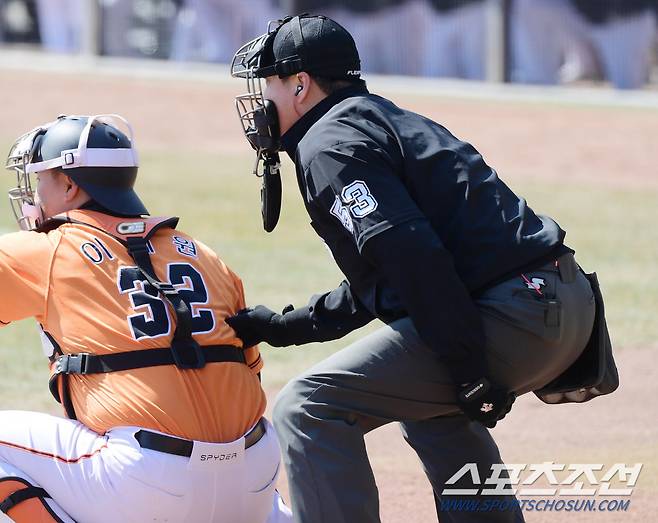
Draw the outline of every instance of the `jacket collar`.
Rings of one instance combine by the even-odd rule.
[[[294,161],[297,148],[300,141],[312,126],[334,106],[347,98],[363,94],[367,94],[369,92],[365,85],[351,86],[338,90],[325,98],[317,104],[299,119],[281,138],[282,148],[290,157]]]

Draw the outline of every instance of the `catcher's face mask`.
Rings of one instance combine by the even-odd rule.
[[[13,213],[21,230],[33,230],[43,218],[42,210],[36,203],[31,181],[31,172],[29,168],[40,140],[52,123],[36,128],[18,138],[11,148],[9,152],[6,164],[6,169],[15,171],[17,178],[16,186],[8,191],[8,196]]]

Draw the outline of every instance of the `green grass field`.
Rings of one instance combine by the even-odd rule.
[[[263,303],[278,310],[288,303],[303,305],[311,294],[332,289],[342,278],[321,241],[311,229],[299,197],[291,165],[287,160],[284,169],[285,190],[281,222],[274,233],[262,232],[260,221],[259,181],[249,174],[253,162],[251,157],[204,154],[186,156],[143,151],[138,189],[152,214],[174,214],[182,217],[180,227],[212,247],[243,278],[249,304]],[[617,347],[649,347],[658,339],[658,324],[654,317],[658,304],[658,268],[656,262],[658,231],[655,227],[658,189],[618,189],[514,178],[506,180],[513,189],[525,196],[535,211],[554,216],[568,232],[567,241],[577,252],[579,260],[586,270],[597,270],[604,290],[611,333]],[[9,326],[0,332],[0,409],[58,410],[46,390],[47,370],[34,320],[26,320]],[[264,382],[269,390],[277,389],[291,377],[354,339],[355,333],[344,339],[328,344],[284,349],[262,347],[266,363]],[[8,202],[0,203],[0,230],[7,232],[15,228]],[[14,180],[8,172],[4,187],[8,187]],[[365,329],[377,328],[374,323]]]

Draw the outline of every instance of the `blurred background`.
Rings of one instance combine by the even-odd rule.
[[[141,57],[173,61],[227,63],[240,44],[264,32],[267,22],[291,13],[311,12],[329,15],[346,27],[354,36],[362,56],[362,69],[367,73],[455,78],[549,85],[579,82],[603,82],[619,89],[637,89],[658,82],[656,24],[658,0],[0,0],[0,47],[27,47],[54,53],[123,57]]]
[[[262,303],[278,310],[290,303],[301,307],[312,294],[333,289],[343,278],[311,227],[298,190],[293,165],[284,154],[282,172],[284,191],[281,221],[272,234],[263,233],[260,216],[259,179],[251,175],[255,156],[242,133],[233,98],[246,89],[245,81],[231,78],[226,65],[239,45],[266,31],[266,21],[302,11],[328,14],[354,33],[370,90],[408,109],[427,115],[476,147],[505,182],[537,212],[553,216],[568,233],[566,240],[585,270],[598,272],[622,382],[618,392],[584,405],[546,406],[527,393],[493,433],[508,463],[611,463],[644,464],[628,513],[526,513],[528,523],[605,523],[654,521],[658,508],[658,368],[655,364],[658,345],[658,157],[655,153],[658,133],[658,80],[656,58],[656,0],[113,0],[0,0],[0,153],[6,154],[17,136],[62,114],[120,113],[133,125],[141,161],[136,188],[152,215],[180,215],[180,228],[213,248],[243,279],[249,305]],[[393,424],[369,434],[366,439],[377,481],[384,523],[436,521],[432,493],[417,460]],[[47,390],[48,371],[34,319],[11,323],[0,332],[0,409],[20,409],[62,414]],[[282,349],[261,346],[265,364],[263,381],[271,406],[278,390],[295,375],[380,325],[374,323],[335,342]],[[3,193],[16,179],[8,170],[0,187],[0,234],[18,229]]]

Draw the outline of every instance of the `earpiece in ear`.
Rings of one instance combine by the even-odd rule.
[[[302,85],[298,85],[296,88],[294,95],[297,96],[298,96],[301,91],[303,90],[303,86]]]

